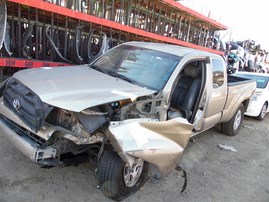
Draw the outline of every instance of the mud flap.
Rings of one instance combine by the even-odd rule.
[[[184,183],[182,187],[181,192],[182,193],[186,190],[187,186],[187,174],[184,168],[183,168],[179,165],[177,165],[175,169],[178,171],[182,171],[183,175],[182,176],[184,179]]]
[[[124,121],[117,125],[111,125],[109,128],[110,133],[108,134],[108,138],[116,151],[118,152],[122,159],[129,163],[133,163],[131,160],[128,162],[129,156],[134,156],[140,158],[157,166],[164,175],[168,173],[175,168],[177,160],[181,157],[186,146],[192,133],[193,125],[189,123],[184,119],[179,117],[174,119],[166,121],[161,122],[145,120],[128,120]]]

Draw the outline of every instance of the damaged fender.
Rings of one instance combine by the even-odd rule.
[[[157,166],[163,174],[167,174],[175,167],[177,159],[181,157],[184,150],[187,144],[192,133],[193,125],[189,123],[184,118],[179,117],[174,119],[160,122],[156,120],[148,119],[142,119],[128,120],[120,122],[112,122],[110,128],[109,126],[108,138],[115,149],[119,154],[123,160],[127,163],[131,165],[134,161],[134,157],[140,158]]]

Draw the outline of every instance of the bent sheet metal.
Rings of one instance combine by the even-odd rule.
[[[166,174],[174,168],[176,163],[177,159],[180,158],[188,142],[192,132],[193,125],[188,123],[185,119],[179,117],[171,120],[161,122],[145,120],[128,120],[124,121],[120,124],[111,125],[109,129],[110,133],[107,135],[110,141],[121,157],[128,161],[128,155],[129,155],[144,159],[144,160],[154,164],[161,170],[163,174]]]

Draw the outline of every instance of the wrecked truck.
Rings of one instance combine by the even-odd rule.
[[[11,141],[20,151],[33,161],[44,167],[64,165],[76,157],[84,155],[97,165],[96,172],[100,188],[105,195],[114,200],[120,200],[137,191],[145,182],[150,164],[157,166],[162,173],[166,174],[174,168],[188,142],[190,137],[219,124],[222,132],[228,135],[236,135],[241,127],[245,110],[256,87],[255,81],[244,79],[239,79],[227,75],[225,62],[221,56],[206,52],[179,46],[165,44],[138,42],[127,42],[108,51],[90,64],[77,66],[21,70],[5,81],[1,83],[0,122],[1,134]]]

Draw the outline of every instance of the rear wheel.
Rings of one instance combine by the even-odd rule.
[[[112,199],[117,201],[122,200],[140,189],[146,180],[148,173],[148,169],[149,165],[141,159],[137,158],[134,163],[132,167],[125,163],[115,151],[105,151],[103,156],[101,157],[100,162],[98,166],[98,179],[100,187],[103,193],[108,197]]]
[[[257,116],[258,121],[259,120],[263,120],[266,114],[267,110],[267,105],[265,102],[260,112],[259,116]]]
[[[243,104],[240,104],[240,105],[236,112],[230,121],[221,124],[221,128],[223,133],[227,135],[232,136],[236,135],[239,131],[242,125],[244,114],[244,108]]]

